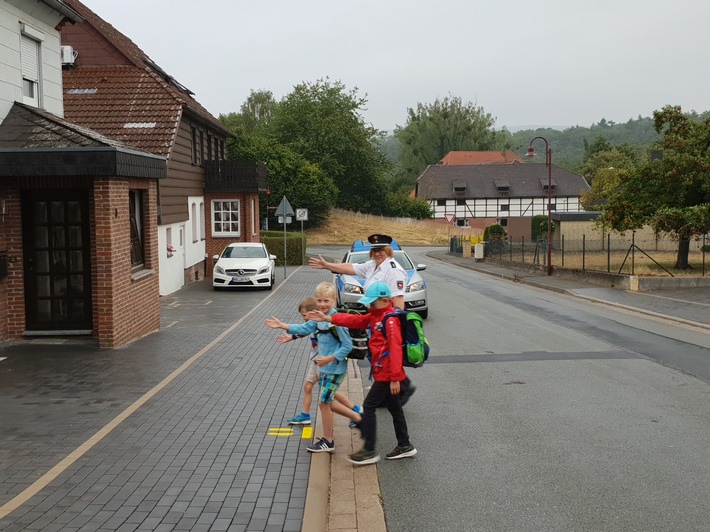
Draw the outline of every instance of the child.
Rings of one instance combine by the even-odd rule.
[[[319,409],[323,425],[323,437],[306,449],[310,452],[330,452],[334,451],[333,430],[333,411],[353,420],[359,423],[362,417],[357,413],[334,400],[334,396],[345,377],[347,369],[346,357],[352,349],[352,342],[349,332],[340,326],[335,328],[338,339],[330,332],[330,327],[326,324],[309,321],[303,324],[285,324],[277,318],[273,317],[263,321],[269,328],[278,328],[286,330],[290,334],[301,334],[306,335],[318,333],[319,354],[314,360],[319,369],[320,374],[319,381],[320,386]],[[324,315],[330,315],[335,313],[336,289],[332,283],[322,282],[316,288],[316,298],[319,310]]]
[[[365,294],[358,302],[369,306],[368,313],[363,315],[348,314],[344,313],[329,315],[316,311],[308,312],[307,317],[315,321],[324,321],[351,328],[362,329],[370,325],[372,332],[370,343],[372,373],[374,382],[363,404],[364,412],[359,426],[364,440],[363,449],[350,455],[348,460],[357,465],[376,463],[381,457],[375,452],[376,436],[376,408],[381,404],[385,405],[392,416],[398,446],[385,457],[390,460],[415,456],[417,452],[409,440],[408,430],[399,395],[401,390],[400,383],[407,378],[403,368],[402,355],[402,337],[398,319],[391,318],[382,324],[383,317],[394,310],[389,286],[383,282],[375,282],[366,290]],[[382,327],[386,327],[386,338],[382,331]]]
[[[312,392],[314,384],[319,381],[319,375],[318,366],[315,362],[318,352],[318,339],[317,334],[313,334],[310,339],[312,348],[310,356],[306,375],[303,388],[304,392],[303,403],[303,410],[296,416],[288,420],[288,424],[293,425],[311,425],[311,420],[310,412],[312,404]],[[308,321],[305,317],[308,312],[317,308],[317,300],[312,297],[307,297],[302,300],[298,307],[299,313],[303,316],[304,321]],[[361,405],[354,405],[345,394],[339,391],[335,395],[335,400],[359,414],[363,411]],[[298,338],[302,338],[308,335],[289,334],[285,333],[276,338],[279,343],[287,343]],[[356,425],[356,421],[351,421],[351,428]]]

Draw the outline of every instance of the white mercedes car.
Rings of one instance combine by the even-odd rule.
[[[271,290],[275,280],[275,255],[269,253],[265,245],[257,242],[238,242],[229,244],[221,254],[213,257],[216,261],[213,268],[213,288],[217,290],[224,288],[260,287]]]

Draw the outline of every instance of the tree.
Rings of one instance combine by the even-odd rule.
[[[679,106],[666,106],[660,111],[654,112],[654,126],[657,132],[663,135],[660,145],[663,154],[662,158],[649,161],[622,179],[621,185],[610,197],[604,209],[600,220],[603,225],[620,231],[637,229],[648,222],[657,231],[667,232],[679,241],[675,269],[686,269],[690,267],[688,262],[689,240],[693,235],[703,234],[710,231],[710,118],[699,120],[684,114]]]
[[[278,104],[274,99],[271,91],[263,90],[256,91],[251,90],[250,94],[246,101],[242,104],[239,113],[230,113],[226,115],[220,114],[219,119],[225,126],[233,132],[252,135],[257,135],[268,126],[275,109]]]
[[[394,135],[400,141],[400,175],[399,179],[413,188],[416,179],[428,165],[435,164],[450,151],[485,151],[503,148],[503,136],[492,129],[496,119],[474,103],[463,103],[461,98],[452,96],[441,100],[437,99],[431,104],[418,103],[416,109],[407,108],[407,121],[404,127],[396,127]]]
[[[642,153],[640,149],[626,144],[600,151],[593,151],[594,143],[590,149],[590,153],[580,171],[589,183],[591,188],[581,194],[580,201],[583,208],[589,210],[598,209],[611,194],[620,186],[623,179],[643,164]]]
[[[280,101],[274,112],[268,130],[275,140],[287,146],[307,160],[317,164],[336,185],[339,192],[335,203],[340,207],[356,211],[371,212],[383,200],[385,185],[382,177],[391,166],[374,142],[382,136],[376,129],[366,125],[362,116],[367,100],[359,96],[357,88],[348,91],[340,81],[333,82],[327,78],[313,83],[302,83]]]
[[[318,225],[327,218],[337,196],[337,189],[331,178],[317,165],[308,161],[292,150],[269,138],[243,135],[234,145],[230,146],[230,159],[241,160],[255,160],[267,163],[268,175],[269,195],[262,195],[260,202],[260,212],[273,216],[273,208],[269,211],[268,207],[276,207],[284,195],[288,198],[290,204],[295,208],[309,208],[308,226]]]

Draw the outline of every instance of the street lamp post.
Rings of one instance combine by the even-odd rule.
[[[533,157],[536,155],[533,147],[533,142],[539,139],[545,143],[545,154],[546,158],[545,163],[548,170],[548,185],[547,190],[548,194],[547,211],[547,275],[551,277],[552,273],[551,255],[552,247],[552,230],[551,207],[552,175],[552,151],[548,143],[547,139],[541,136],[537,136],[530,141],[530,143],[527,154],[528,157]]]

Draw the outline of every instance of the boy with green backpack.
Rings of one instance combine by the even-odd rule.
[[[364,411],[359,426],[365,443],[361,450],[350,455],[348,460],[357,465],[376,463],[381,459],[375,450],[376,440],[376,408],[380,405],[385,406],[392,416],[398,446],[386,455],[386,459],[397,459],[415,456],[417,451],[409,440],[408,428],[400,400],[401,382],[407,378],[403,364],[403,347],[402,327],[399,319],[387,315],[395,311],[389,286],[383,282],[376,282],[369,286],[359,302],[370,307],[365,315],[357,315],[340,313],[327,315],[319,311],[312,311],[307,314],[307,318],[316,321],[325,321],[340,326],[356,329],[364,329],[369,326],[372,332],[369,344],[371,355],[372,376],[374,381],[363,404]]]

